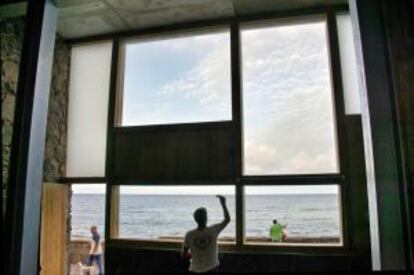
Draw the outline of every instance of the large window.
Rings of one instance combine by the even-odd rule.
[[[196,226],[191,213],[198,207],[207,206],[209,213],[209,225],[222,218],[222,211],[214,194],[223,193],[227,195],[232,218],[232,222],[221,235],[221,240],[249,244],[272,245],[269,231],[274,219],[286,226],[284,244],[295,244],[342,245],[342,233],[340,200],[338,146],[336,130],[337,124],[334,94],[332,82],[327,21],[323,16],[240,24],[240,71],[242,98],[240,107],[243,125],[234,123],[233,127],[242,129],[241,175],[236,175],[244,189],[243,196],[236,196],[236,186],[191,186],[191,181],[182,186],[178,180],[175,186],[132,186],[120,185],[119,192],[114,192],[117,215],[116,238],[159,241],[181,240],[185,233]],[[235,123],[232,119],[231,97],[236,98],[238,91],[231,89],[230,68],[230,45],[230,32],[225,30],[217,32],[189,32],[181,35],[138,38],[122,40],[120,44],[120,63],[118,69],[116,125],[120,131],[126,128],[118,126],[142,126],[153,125],[152,129],[135,127],[128,134],[137,131],[136,142],[146,142],[139,132],[156,137],[163,131],[165,124],[226,120]],[[282,177],[302,176],[303,180],[288,186]],[[164,148],[174,156],[179,145],[169,142],[171,148]],[[326,174],[339,176],[330,183],[323,178]],[[318,185],[318,180],[308,183],[312,176],[320,177],[324,185]],[[146,146],[133,151],[145,155]],[[243,216],[243,222],[236,220]]]
[[[232,219],[230,223],[223,231],[220,236],[220,241],[235,242],[235,201],[234,194],[236,189],[232,186],[143,186],[139,187],[135,186],[120,186],[119,219],[119,238],[127,238],[159,240],[182,240],[186,232],[198,227],[193,217],[193,212],[200,207],[206,207],[208,215],[208,224],[212,224],[220,222],[224,219],[223,212],[218,199],[214,195],[221,194],[227,196],[227,205]]]
[[[339,174],[339,167],[336,112],[329,49],[329,39],[327,21],[324,17],[317,16],[298,19],[290,19],[242,24],[241,29],[242,97],[243,145],[242,172],[245,177],[244,196],[244,242],[250,244],[342,245],[342,224],[339,187],[334,180],[328,183],[324,175],[331,174]],[[274,224],[282,224],[284,236],[281,242],[272,241],[271,229]],[[310,183],[316,176],[320,179]],[[318,186],[318,180],[323,184]]]
[[[119,105],[121,109],[118,114],[118,124],[124,126],[202,122],[231,120],[232,116],[231,105],[230,54],[230,38],[228,29],[222,31],[198,33],[185,36],[177,36],[154,39],[150,38],[127,40],[121,44],[120,80],[119,84]]]
[[[101,238],[101,244],[104,251],[105,247],[105,207],[106,185],[101,183],[97,184],[77,183],[79,184],[72,184],[72,191],[70,207],[70,227],[71,231],[70,238],[69,255],[68,259],[70,264],[70,274],[83,274],[80,269],[78,264],[79,262],[86,264],[88,260],[88,254],[91,248],[90,246],[92,238],[91,227],[96,225],[97,231]]]
[[[325,20],[312,19],[308,22],[294,21],[270,23],[259,25],[247,25],[242,28],[241,36],[243,79],[243,85],[244,175],[270,175],[327,173],[338,172],[336,145],[335,123],[327,41],[327,29]]]
[[[245,207],[244,240],[247,244],[278,245],[292,244],[297,245],[340,245],[342,241],[340,194],[338,184],[330,185],[291,185],[287,186],[263,185],[245,185],[243,203]],[[128,239],[162,241],[182,241],[186,232],[197,227],[193,217],[193,212],[200,207],[205,207],[208,212],[208,226],[223,221],[223,211],[215,195],[222,194],[227,198],[227,204],[231,217],[231,222],[222,232],[219,239],[222,243],[236,243],[236,221],[237,223],[235,192],[234,186],[121,186],[118,194],[119,198],[118,205],[114,208],[118,210],[118,220],[117,239]],[[274,220],[284,226],[285,239],[281,242],[273,242],[269,232]]]
[[[88,239],[91,237],[90,228],[93,225],[97,226],[99,233],[103,238],[105,235],[105,202],[106,184],[73,184],[72,187],[71,210],[71,239],[75,239],[79,238],[84,239]]]
[[[224,219],[216,194],[226,195],[232,221],[220,236],[220,243],[240,249],[248,249],[259,246],[275,249],[281,246],[338,246],[345,245],[347,229],[343,227],[343,210],[348,187],[346,173],[347,149],[345,140],[346,114],[358,113],[355,86],[355,66],[352,54],[351,31],[347,14],[336,15],[330,14],[259,21],[241,20],[235,24],[192,30],[174,30],[170,32],[124,37],[114,40],[114,49],[119,49],[112,61],[113,83],[109,84],[109,72],[101,69],[102,79],[95,77],[100,84],[87,89],[76,82],[89,79],[85,74],[95,59],[106,60],[104,66],[109,66],[110,49],[109,44],[101,48],[90,45],[75,46],[72,58],[83,69],[78,72],[74,71],[70,99],[73,103],[69,111],[79,121],[91,107],[91,114],[77,132],[75,120],[69,121],[68,164],[69,177],[87,177],[86,182],[99,182],[100,175],[111,187],[107,197],[110,241],[120,244],[131,242],[141,245],[179,245],[185,233],[197,226],[192,215],[197,207],[207,207],[209,225]],[[99,117],[95,123],[106,126],[107,113],[99,112],[108,107],[115,122],[104,131],[108,136],[106,163],[101,161],[97,170],[91,155],[97,145],[90,142],[94,132],[100,135],[99,146],[106,142],[106,135],[95,131],[92,119]],[[279,242],[274,240],[269,232],[275,220],[284,227],[284,238]],[[85,206],[100,200],[98,196],[76,194],[73,199]],[[79,100],[91,102],[96,97],[103,106],[74,105]],[[102,97],[109,85],[112,90],[109,98]],[[77,148],[76,141],[82,139],[82,131],[88,134]],[[341,77],[350,84],[342,89]],[[74,227],[74,234],[83,234],[80,228]],[[86,146],[86,142],[91,143],[91,150]]]
[[[272,243],[271,236],[269,232],[274,220],[283,226],[286,237],[283,243],[305,244],[314,243],[322,245],[325,244],[339,244],[341,241],[341,222],[339,193],[338,186],[334,185],[330,186],[316,186],[318,185],[306,186],[295,185],[293,186],[245,186],[246,232],[245,240],[249,243]],[[272,242],[275,244],[281,244],[277,242]]]

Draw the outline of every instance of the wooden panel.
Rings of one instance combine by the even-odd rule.
[[[119,129],[115,132],[114,143],[114,160],[113,165],[115,178],[145,180],[163,180],[167,181],[184,180],[231,180],[234,176],[234,146],[232,142],[232,126],[230,122],[224,123],[198,125],[194,127],[186,125],[181,125],[153,127],[138,127],[134,129]]]
[[[321,254],[309,253],[305,256],[303,253],[297,254],[293,253],[289,254],[245,253],[233,253],[219,252],[219,259],[220,263],[219,272],[225,274],[246,274],[250,273],[261,274],[277,274],[277,272],[324,271],[337,271],[370,270],[370,260],[368,255],[340,255],[329,253]],[[108,246],[106,251],[107,263],[106,273],[111,274],[187,274],[189,262],[181,259],[179,249],[175,250],[166,250],[136,249],[132,248]]]
[[[70,189],[69,185],[50,183],[44,183],[42,190],[41,232],[40,249],[40,257],[41,275],[66,274],[67,246],[67,232],[68,226],[67,222],[68,196]]]

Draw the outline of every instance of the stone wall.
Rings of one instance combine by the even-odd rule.
[[[67,125],[68,89],[70,62],[70,49],[61,38],[57,35],[53,64],[52,79],[50,95],[49,106],[44,165],[44,181],[49,182],[57,182],[60,177],[64,176],[65,170]],[[2,124],[2,134],[3,192],[4,197],[7,183],[14,112],[15,101],[19,69],[20,54],[21,50],[24,30],[24,17],[4,19],[0,21],[1,37],[1,86],[2,114],[1,118]]]
[[[0,40],[1,54],[0,58],[1,70],[1,102],[2,146],[2,189],[3,203],[6,203],[7,189],[8,169],[9,167],[10,153],[12,134],[12,130],[14,115],[15,99],[17,88],[18,74],[19,70],[20,56],[22,45],[24,29],[24,17],[15,17],[17,18],[0,19]],[[5,205],[3,205],[3,210],[5,210]]]
[[[53,61],[52,78],[49,103],[44,162],[44,171],[43,178],[44,182],[57,182],[65,173],[67,126],[68,92],[70,65],[70,49],[66,43],[57,35]],[[24,31],[24,17],[17,17],[15,18],[0,19],[1,45],[1,88],[2,110],[1,120],[2,124],[2,151],[3,177],[2,186],[3,204],[7,200],[7,184],[13,124],[15,100],[16,95],[20,60]],[[69,245],[70,239],[70,209],[68,209],[68,217],[67,242]],[[71,199],[71,194],[69,191],[68,199],[69,203]],[[71,255],[69,250],[67,255]],[[5,210],[5,204],[2,209]]]
[[[65,175],[66,151],[67,125],[68,101],[68,89],[70,65],[70,49],[61,38],[57,36],[54,55],[52,74],[52,80],[50,93],[46,139],[44,162],[44,173],[43,177],[45,182],[56,182]]]

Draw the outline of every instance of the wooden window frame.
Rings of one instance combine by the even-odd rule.
[[[151,27],[146,29],[121,32],[78,39],[68,40],[69,44],[77,44],[94,41],[113,40],[109,98],[106,161],[105,178],[62,178],[62,183],[98,183],[106,182],[105,239],[108,245],[146,249],[181,249],[181,241],[163,241],[124,239],[114,238],[118,233],[118,219],[119,185],[151,185],[155,184],[170,185],[186,185],[182,182],[143,182],[136,179],[121,179],[113,177],[112,164],[114,133],[121,131],[140,131],[142,127],[164,128],[179,126],[183,128],[183,124],[128,126],[119,127],[119,99],[121,95],[118,92],[120,52],[120,44],[122,40],[150,36],[178,35],[182,33],[198,32],[203,29],[222,29],[227,26],[230,30],[231,66],[231,87],[232,119],[226,123],[231,121],[234,135],[236,168],[236,177],[231,182],[225,181],[203,181],[187,183],[191,185],[226,185],[231,184],[235,186],[236,209],[236,244],[220,244],[220,249],[225,253],[229,252],[246,253],[301,253],[309,251],[316,253],[323,253],[332,252],[341,254],[349,251],[348,221],[349,217],[347,207],[350,203],[349,195],[350,191],[346,183],[347,166],[347,158],[344,132],[346,119],[343,92],[336,18],[336,14],[348,11],[348,5],[337,5],[321,8],[301,9],[285,12],[278,12],[264,13],[254,15],[208,20],[190,23],[182,23],[159,27]],[[287,19],[300,22],[302,17],[319,16],[326,18],[328,55],[330,66],[336,133],[338,164],[338,173],[287,175],[246,176],[242,174],[242,105],[241,51],[240,46],[240,24],[260,22],[266,20],[274,20]],[[337,185],[339,189],[341,224],[341,244],[328,245],[294,244],[267,245],[248,243],[244,242],[244,222],[244,187],[247,185]],[[206,123],[201,121],[194,123],[185,123],[185,127],[196,128]],[[213,125],[221,121],[217,122],[206,122]]]

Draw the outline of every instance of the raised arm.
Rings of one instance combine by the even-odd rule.
[[[226,199],[225,197],[221,195],[217,195],[216,197],[218,198],[222,207],[224,216],[224,220],[221,223],[223,227],[227,226],[231,219],[230,216],[226,203]]]

